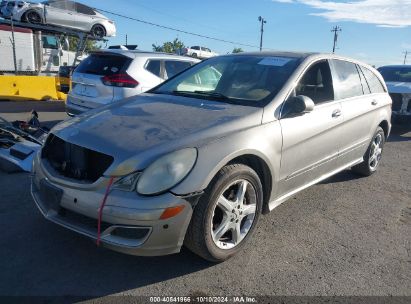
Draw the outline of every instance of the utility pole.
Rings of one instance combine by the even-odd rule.
[[[260,32],[261,30],[260,43],[260,53],[262,50],[263,40],[264,24],[268,22],[261,16],[260,17],[259,15],[258,20],[261,24],[261,28]]]
[[[127,34],[125,35],[126,47],[128,44],[128,35]]]
[[[334,54],[335,52],[338,40],[338,36],[339,32],[343,31],[342,30],[339,26],[335,26],[331,31],[332,32],[334,32],[333,50],[332,53]]]
[[[403,51],[404,56],[404,60],[403,64],[405,65],[407,60],[408,52],[409,51],[405,51],[404,53]]]
[[[10,40],[12,45],[13,57],[15,72],[16,76],[17,74],[17,70],[18,70],[17,66],[16,51],[15,39],[14,30],[13,13],[10,18],[11,22],[12,38]]]

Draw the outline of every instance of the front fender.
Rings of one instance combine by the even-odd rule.
[[[281,128],[278,121],[274,121],[266,124],[257,126],[213,141],[204,146],[198,148],[198,159],[191,173],[178,185],[171,190],[174,194],[183,195],[204,190],[209,184],[218,171],[235,158],[245,155],[254,155],[263,160],[269,168],[272,179],[273,188],[271,194],[272,198],[275,194],[281,158],[281,151],[282,141]]]

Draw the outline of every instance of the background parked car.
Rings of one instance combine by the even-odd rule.
[[[68,96],[66,104],[66,112],[70,115],[75,115],[103,105],[123,99],[146,91],[156,86],[167,79],[199,62],[197,59],[168,54],[116,49],[104,50],[91,54],[87,59],[83,60],[75,70],[72,76],[72,88]]]
[[[190,48],[183,48],[181,51],[181,55],[188,56],[195,58],[205,59],[208,58],[216,56],[218,56],[218,54],[214,52],[212,52],[209,48],[198,46],[193,46]]]
[[[31,3],[23,1],[2,1],[1,6],[0,17],[11,18],[16,21],[37,24],[47,24],[65,27],[79,30],[89,32],[94,36],[99,38],[115,36],[116,32],[116,28],[114,22],[103,15],[94,9],[78,2],[70,1],[51,0],[40,3]]]
[[[393,122],[404,123],[411,123],[411,65],[392,65],[390,66],[383,66],[378,69],[382,75],[386,83],[391,97],[393,101],[392,109],[393,111]]]

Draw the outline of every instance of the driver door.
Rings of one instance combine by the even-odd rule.
[[[280,121],[283,138],[282,155],[280,173],[279,197],[288,196],[301,189],[312,184],[319,179],[338,168],[338,158],[343,120],[341,103],[334,100],[334,90],[330,67],[328,61],[324,60],[315,63],[309,67],[300,80],[292,95],[296,96],[303,95],[311,98],[315,105],[313,111],[306,113],[293,113],[289,110],[291,105],[287,105],[292,99],[287,100],[284,104]]]

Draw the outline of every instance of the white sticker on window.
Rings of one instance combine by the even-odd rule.
[[[268,57],[263,59],[257,64],[263,65],[278,66],[283,66],[292,60],[292,59],[284,57]]]

